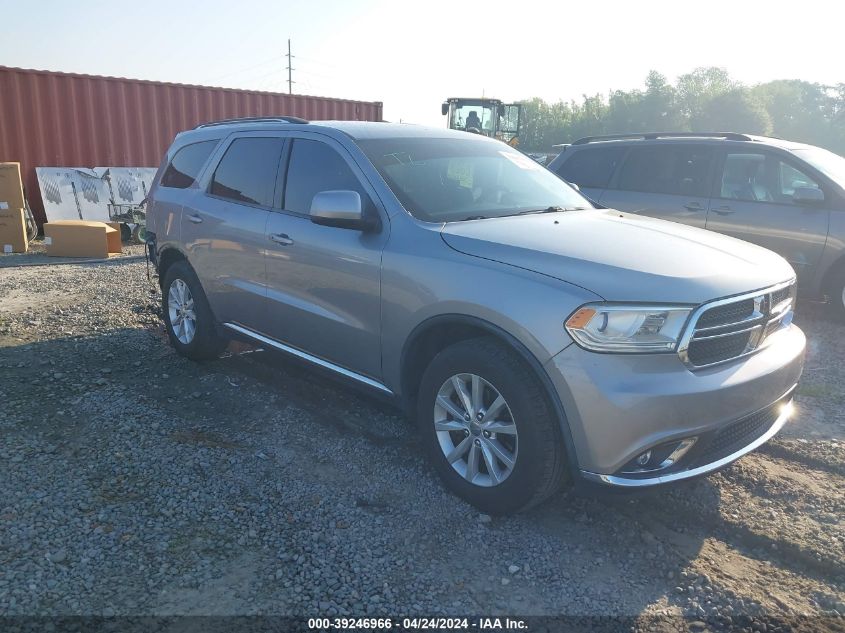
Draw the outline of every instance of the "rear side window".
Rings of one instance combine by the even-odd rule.
[[[195,181],[203,165],[217,144],[218,140],[211,140],[188,145],[177,151],[161,178],[160,186],[183,189],[191,186]]]
[[[636,147],[631,150],[621,170],[617,189],[644,192],[704,197],[709,194],[709,180],[713,155],[711,148],[704,146],[664,146]]]
[[[267,207],[272,207],[283,142],[281,138],[263,138],[249,137],[235,139],[226,151],[215,172],[210,187],[211,194],[239,202]]]
[[[562,178],[583,188],[606,188],[610,179],[621,159],[624,151],[623,147],[599,147],[587,149],[576,150],[573,155],[566,160],[556,169],[556,173]]]
[[[313,198],[318,192],[334,190],[349,190],[358,192],[361,197],[363,207],[366,209],[369,203],[369,198],[358,178],[338,152],[323,142],[306,139],[294,139],[287,174],[284,202],[284,209],[301,214],[309,214]]]

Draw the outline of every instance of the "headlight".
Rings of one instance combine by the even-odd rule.
[[[675,351],[679,339],[692,308],[683,306],[650,306],[595,303],[582,306],[569,317],[565,324],[566,329],[579,345],[593,351],[616,352],[668,352]]]

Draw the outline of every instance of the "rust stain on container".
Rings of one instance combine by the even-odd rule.
[[[292,115],[311,120],[382,120],[382,103],[167,83],[151,81],[23,69],[0,66],[0,161],[20,162],[28,199],[39,224],[46,220],[35,173],[35,166],[77,167],[112,166],[158,166],[166,150],[177,133],[205,122],[235,117]]]

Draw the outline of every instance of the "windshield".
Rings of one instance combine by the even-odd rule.
[[[805,161],[841,186],[845,187],[845,158],[830,151],[819,148],[814,148],[810,149],[797,149],[792,151]]]
[[[357,142],[403,205],[415,218],[430,222],[448,222],[496,217],[541,211],[594,208],[587,200],[563,181],[527,156],[500,142],[467,135],[467,139],[447,138],[411,138],[362,140]]]
[[[454,108],[453,115],[450,121],[450,128],[460,130],[475,130],[487,136],[492,136],[496,130],[495,119],[498,116],[496,107],[482,105],[478,103],[472,104],[459,103]]]

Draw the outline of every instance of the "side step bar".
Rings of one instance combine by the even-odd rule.
[[[394,395],[392,391],[385,385],[375,380],[347,369],[335,364],[292,347],[253,331],[238,324],[228,322],[223,325],[228,328],[263,344],[329,370],[390,395]]]

